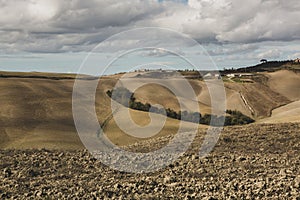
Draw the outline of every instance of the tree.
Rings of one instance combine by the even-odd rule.
[[[265,63],[269,62],[266,60],[268,59],[261,59],[260,62]]]

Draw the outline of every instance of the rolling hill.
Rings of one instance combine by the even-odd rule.
[[[84,148],[77,134],[73,119],[72,110],[72,92],[75,75],[65,74],[30,73],[1,72],[0,75],[0,149],[19,148],[40,148],[63,149],[75,149]],[[273,72],[263,72],[258,75],[265,77],[264,81],[255,80],[253,83],[231,82],[224,82],[225,90],[227,98],[227,108],[233,110],[238,110],[245,114],[254,118],[260,123],[295,122],[300,121],[299,112],[298,108],[300,99],[300,76],[297,72],[285,69]],[[155,104],[160,104],[167,108],[171,108],[175,110],[179,110],[179,104],[174,94],[162,86],[157,84],[148,84],[136,90],[135,96],[140,102]],[[114,87],[121,75],[114,75],[102,77],[98,85],[96,93],[96,112],[100,124],[104,122],[111,114],[110,98],[106,95],[106,91]],[[204,81],[194,79],[189,81],[197,96],[197,104],[199,105],[201,114],[210,113],[210,95]],[[107,121],[105,128],[105,132],[110,139],[116,144],[123,145],[134,143],[140,139],[128,135],[122,132],[118,127],[113,118]],[[130,112],[133,119],[138,125],[143,126],[147,125],[150,121],[149,114],[141,111],[131,110]],[[167,119],[165,126],[160,132],[157,137],[175,133],[178,129],[179,121],[174,119]],[[133,75],[128,78],[128,84],[137,84],[143,83],[144,79]],[[184,104],[184,109],[193,111],[191,100],[180,97]],[[174,80],[171,84],[180,91],[184,92],[182,85]],[[189,131],[191,126],[190,122],[183,122],[183,129]],[[87,83],[93,78],[81,75],[82,81]],[[204,129],[207,127],[200,125],[199,129]],[[155,83],[155,78],[147,77],[152,79]],[[160,115],[155,116],[160,119]]]

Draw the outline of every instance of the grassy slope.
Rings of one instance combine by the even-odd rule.
[[[292,101],[292,102],[288,104],[281,107],[277,108],[272,111],[272,116],[268,118],[263,119],[259,122],[267,123],[271,123],[294,122],[300,122],[300,109],[299,111],[300,103],[300,74],[291,71],[285,70],[280,70],[282,71],[277,71],[272,73],[266,74],[269,78],[268,84],[271,89],[286,97],[287,98]]]
[[[273,110],[272,112],[272,116],[271,117],[260,120],[259,123],[275,123],[294,122],[300,122],[300,100],[299,100],[278,108]]]
[[[27,78],[24,78],[24,73],[14,73],[9,71],[9,76],[16,76],[8,78],[0,77],[0,84],[0,148],[41,148],[72,149],[83,148],[80,140],[76,133],[73,120],[72,111],[72,91],[74,79],[62,79],[58,80],[43,78],[49,76],[53,77],[57,76],[61,78],[65,75],[38,73],[39,77],[33,78],[28,78],[31,74],[25,73]],[[249,83],[244,84],[238,83],[225,83],[228,108],[242,110],[244,113],[249,115],[249,111],[241,99],[240,92],[244,95],[248,102],[255,110],[258,118],[266,117],[269,112],[280,105],[289,103],[293,100],[299,99],[299,91],[295,89],[299,87],[299,75],[292,72],[279,71],[274,73],[268,74],[270,76],[269,87],[258,83],[253,84]],[[146,86],[137,91],[137,97],[144,101],[165,104],[167,107],[178,106],[177,102],[172,94],[159,86],[154,84]],[[97,90],[96,103],[96,109],[99,121],[102,122],[111,114],[110,107],[110,99],[105,95],[106,90],[111,89],[115,84],[119,75],[103,78]],[[132,143],[138,140],[121,132],[112,119],[108,125],[106,132],[109,138],[116,143],[122,145]],[[201,112],[209,112],[210,98],[208,91],[204,83],[195,80],[191,82],[195,92],[198,96]],[[272,112],[277,116],[276,121],[280,116],[280,122],[284,122],[291,119],[286,116],[291,114],[290,110],[296,110],[292,103],[291,105]],[[159,136],[175,133],[178,128],[178,120],[168,119],[166,125]],[[141,126],[145,125],[149,122],[148,113],[137,111],[131,111],[134,120]],[[286,83],[290,87],[280,88],[280,83]],[[183,129],[188,130],[190,126],[186,121]],[[297,112],[294,112],[294,119],[299,119]],[[284,116],[278,114],[279,111],[287,114]],[[180,89],[179,83],[174,83],[176,87]]]
[[[291,71],[285,70],[280,70],[282,71],[278,71],[271,73],[268,74],[269,80],[268,84],[271,89],[288,98],[289,100],[294,101],[300,100],[300,74]]]
[[[2,130],[7,137],[6,142],[2,142],[1,147],[10,147],[27,148],[42,147],[43,145],[54,148],[60,146],[60,142],[63,142],[66,148],[76,148],[81,146],[80,141],[76,134],[74,134],[75,130],[73,120],[71,113],[71,93],[74,81],[70,80],[59,81],[55,80],[40,79],[0,78],[0,102],[1,106],[0,113],[1,126]]]
[[[0,131],[0,148],[40,148],[63,149],[74,149],[83,148],[82,144],[78,136],[74,125],[72,113],[72,91],[74,80],[70,79],[59,80],[55,80],[40,78],[0,78],[0,103],[1,107],[0,112],[0,120],[1,124]],[[104,78],[99,84],[96,97],[96,111],[100,122],[107,118],[110,114],[110,99],[106,96],[105,91],[112,88],[117,80],[113,77],[111,78]],[[124,145],[129,143],[136,142],[136,138],[129,138],[125,136],[116,127],[116,125],[112,119],[106,129],[106,133],[113,142]],[[178,125],[179,120],[168,119],[165,127],[159,136],[174,133]],[[147,118],[148,114],[144,112],[136,111],[132,111],[137,123],[142,126]],[[185,122],[185,130],[189,129],[189,123]]]

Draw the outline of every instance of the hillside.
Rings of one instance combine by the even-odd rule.
[[[72,94],[73,80],[66,80],[60,81],[41,78],[0,78],[0,103],[1,107],[0,111],[1,129],[1,136],[2,140],[0,144],[0,148],[40,148],[44,147],[55,148],[60,148],[63,146],[66,148],[78,148],[82,147],[79,137],[75,134],[76,132],[71,112],[72,107]]]
[[[299,63],[295,63],[291,60],[287,60],[283,61],[271,61],[263,62],[259,64],[253,66],[249,66],[236,69],[228,69],[223,71],[224,73],[241,72],[253,73],[254,72],[274,72],[280,70],[291,70],[299,72],[300,70],[300,65]]]
[[[277,108],[272,111],[272,116],[263,119],[258,122],[263,123],[274,123],[293,122],[299,122],[300,120],[300,100],[293,102],[284,106]]]
[[[298,98],[297,93],[294,88],[300,85],[299,74],[292,71],[280,70],[280,71],[272,73],[265,72],[252,77],[253,81],[243,83],[239,81],[224,81],[224,85],[227,99],[227,108],[233,110],[238,110],[247,115],[257,119],[265,118],[270,116],[273,109],[274,109],[292,102]],[[176,97],[167,89],[157,84],[151,84],[142,87],[135,92],[137,99],[145,103],[155,104],[160,103],[165,107],[169,107],[175,110],[179,110],[179,105]],[[201,114],[210,113],[211,103],[211,97],[205,82],[197,79],[190,79],[189,81],[194,90],[197,96]],[[138,84],[136,85],[141,85],[149,80],[149,78],[136,78],[134,77],[129,79],[124,80],[128,86]],[[185,90],[184,86],[178,81],[170,81],[171,77],[169,79],[171,86],[181,91]],[[184,104],[183,108],[189,111],[193,111],[195,109],[190,106],[193,103],[188,99],[183,99]],[[284,77],[286,79],[287,85],[285,89],[285,93],[281,92],[284,88],[276,87],[275,83],[280,85]],[[287,73],[286,75],[280,76],[274,76],[274,73],[282,74]],[[291,99],[286,94],[294,95],[295,99]],[[179,95],[178,99],[182,99],[182,96]]]
[[[75,75],[59,74],[1,72],[0,81],[0,121],[1,125],[0,130],[0,148],[37,148],[66,149],[74,149],[83,148],[75,128],[72,113],[72,92]],[[260,122],[280,122],[299,121],[299,113],[296,108],[300,99],[300,94],[298,89],[300,85],[299,73],[293,71],[283,70],[273,72],[265,72],[260,75],[264,77],[263,81],[255,79],[253,83],[245,83],[230,81],[225,82],[225,89],[227,97],[227,108],[233,110],[239,110],[243,113],[254,118]],[[168,108],[179,109],[178,101],[172,92],[158,84],[148,84],[138,89],[135,93],[138,100],[154,104],[160,104]],[[110,98],[106,95],[106,91],[112,89],[121,75],[120,74],[101,78],[96,94],[96,110],[98,118],[100,124],[111,116],[111,111]],[[201,114],[210,113],[210,95],[204,82],[199,80],[189,80],[193,88],[194,88]],[[113,119],[107,121],[105,132],[110,139],[115,143],[121,145],[127,145],[140,140],[121,132]],[[149,114],[145,112],[131,110],[132,119],[139,125],[144,126],[150,122]],[[167,123],[158,136],[162,136],[175,133],[178,128],[179,121],[174,119],[167,119]],[[138,84],[143,83],[143,78],[137,78],[135,74],[128,78],[128,84]],[[186,99],[182,99],[184,103],[184,109],[194,111],[191,100]],[[175,80],[169,84],[181,91],[184,92],[182,85]],[[82,76],[82,82],[88,83],[93,78]],[[183,125],[184,130],[190,130],[190,126],[189,122],[184,122]],[[199,129],[205,129],[205,126],[200,126]],[[156,78],[150,77],[154,83]],[[120,113],[117,116],[123,117]],[[161,117],[157,115],[157,120]]]
[[[268,84],[269,87],[274,91],[278,93],[292,101],[296,101],[300,99],[300,89],[299,91],[300,83],[300,75],[291,71],[285,70],[281,70],[276,72],[268,73],[267,75],[269,79]]]
[[[0,120],[1,124],[0,131],[0,148],[19,148],[23,149],[30,148],[70,149],[84,148],[77,134],[73,119],[72,110],[72,92],[74,81],[73,79],[54,79],[44,78],[45,74],[39,77],[31,78],[26,73],[26,77],[15,77],[21,75],[19,74],[12,77],[0,77],[0,103],[1,107],[0,112]],[[110,100],[104,92],[113,87],[117,80],[113,76],[108,78],[102,78],[98,87],[96,95],[96,110],[100,124],[111,114],[110,107]],[[116,125],[112,121],[108,130],[108,137],[116,143],[126,144],[138,141],[137,139],[126,135],[119,130],[115,130]],[[168,119],[165,127],[159,136],[170,134],[177,130],[178,124],[177,120]],[[143,125],[149,114],[142,112],[134,111],[138,124]],[[186,129],[190,129],[186,121],[187,126]],[[84,82],[90,81],[88,80],[81,80]]]

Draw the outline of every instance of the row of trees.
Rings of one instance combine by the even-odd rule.
[[[225,119],[225,124],[228,125],[234,125],[249,124],[254,122],[256,121],[251,118],[245,115],[239,111],[235,110],[227,110],[226,113],[230,115],[228,116],[226,116]]]
[[[126,107],[137,110],[165,115],[171,118],[190,122],[209,125],[218,126],[238,125],[245,124],[253,123],[254,120],[238,111],[234,110],[226,110],[227,116],[219,116],[208,114],[202,116],[199,112],[195,112],[181,111],[177,112],[169,108],[165,109],[152,106],[148,103],[144,103],[137,101],[135,97],[134,98],[134,94],[124,87],[120,87],[113,90],[109,90],[106,92],[109,97]]]

